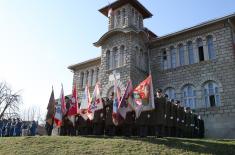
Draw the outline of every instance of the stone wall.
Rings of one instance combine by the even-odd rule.
[[[235,134],[234,130],[235,126],[234,116],[235,106],[235,69],[234,53],[232,45],[231,29],[226,22],[223,22],[212,25],[196,30],[175,36],[160,40],[156,42],[152,45],[151,54],[151,71],[152,69],[154,88],[163,88],[172,87],[176,89],[176,98],[180,100],[182,99],[182,88],[187,84],[193,84],[196,88],[198,105],[196,110],[202,117],[205,121],[206,137],[212,137],[235,138]],[[200,62],[197,59],[196,63],[189,65],[188,64],[171,69],[163,70],[161,67],[161,49],[166,48],[172,46],[176,46],[181,43],[185,44],[189,40],[193,41],[195,50],[195,40],[198,38],[205,38],[209,35],[212,35],[214,39],[213,40],[214,47],[216,51],[216,59],[212,60],[207,60]],[[212,81],[216,82],[219,86],[220,93],[221,99],[221,103],[220,107],[205,107],[202,95],[203,93],[203,84],[208,81]]]

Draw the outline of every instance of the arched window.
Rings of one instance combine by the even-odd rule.
[[[123,66],[125,64],[124,57],[124,53],[125,47],[123,44],[120,48],[120,56],[119,60],[120,58],[119,62],[119,66]]]
[[[143,26],[142,20],[143,22],[143,20],[141,15],[139,15],[139,28],[142,28]]]
[[[121,25],[120,24],[121,18],[121,11],[119,9],[117,12],[117,26]]]
[[[97,68],[96,71],[96,82],[98,82],[99,78],[99,68]]]
[[[221,105],[221,103],[219,89],[218,85],[214,82],[212,81],[208,81],[208,83],[207,81],[203,87],[204,89],[204,103],[206,107],[212,107]]]
[[[194,63],[194,59],[193,46],[191,41],[187,43],[188,54],[189,58],[189,64],[193,64]]]
[[[148,71],[149,67],[148,54],[146,51],[144,54],[144,58],[145,60],[144,61],[145,71]]]
[[[171,60],[171,68],[175,68],[176,66],[176,51],[174,47],[172,47],[170,48]]]
[[[124,7],[122,10],[122,21],[123,19],[122,24],[123,26],[126,25],[126,18],[127,20],[126,15],[126,11]]]
[[[140,67],[143,71],[144,69],[144,54],[143,49],[140,49]]]
[[[184,48],[183,44],[181,44],[178,46],[179,50],[179,62],[180,66],[183,66],[185,64],[184,57]]]
[[[182,101],[186,107],[190,107],[191,109],[195,109],[196,107],[196,103],[197,105],[196,100],[196,91],[194,86],[190,84],[186,85],[184,88],[183,86],[182,92],[183,98],[182,96]]]
[[[118,49],[119,48],[115,47],[113,49],[113,62],[112,60],[113,64],[113,69],[118,67]]]
[[[107,69],[107,70],[111,69],[111,63],[112,65],[110,52],[109,49],[106,54],[106,58],[107,66],[106,65]]]
[[[162,49],[162,69],[168,69],[168,64],[167,53],[166,49]]]
[[[203,42],[201,38],[200,38],[198,39],[197,40],[197,45],[198,51],[199,61],[204,61],[204,55]]]
[[[81,72],[80,75],[80,88],[84,88],[84,84],[83,86],[84,82],[84,72]]]
[[[90,83],[91,86],[93,86],[95,82],[93,81],[94,79],[93,80],[94,76],[94,70],[92,68],[91,72]]]
[[[86,71],[86,75],[85,84],[84,83],[85,87],[88,83],[89,71]]]
[[[171,88],[167,88],[165,91],[165,92],[168,96],[169,99],[176,99],[175,89],[170,87]]]
[[[214,59],[215,57],[215,52],[213,42],[213,37],[212,36],[208,36],[207,38],[207,42],[208,50],[209,59]]]
[[[138,13],[139,12],[135,11],[135,19],[134,23],[137,27],[138,23],[137,25],[138,21]]]
[[[136,52],[135,57],[136,66],[138,67],[139,65],[139,58],[140,60],[139,55],[139,48],[137,47],[135,47]]]

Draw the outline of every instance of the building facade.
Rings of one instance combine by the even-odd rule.
[[[164,36],[158,36],[144,27],[144,19],[152,17],[152,14],[141,4],[136,0],[119,0],[99,10],[103,14],[109,18],[108,30],[94,45],[101,48],[101,56],[84,62],[67,67],[74,72],[73,84],[78,86],[79,97],[81,97],[86,84],[90,85],[90,91],[92,91],[96,82],[100,83],[103,97],[108,97],[113,90],[113,77],[116,76],[120,90],[123,94],[127,81],[131,79],[134,87],[147,77],[151,71],[154,89],[161,87],[170,98],[180,100],[183,106],[190,107],[204,119],[205,123],[205,131],[206,137],[227,138],[235,138],[235,62],[235,14],[212,20],[178,32]]]

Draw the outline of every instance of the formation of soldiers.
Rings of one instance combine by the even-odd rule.
[[[128,136],[126,137],[135,136],[146,137],[146,136],[169,137],[176,137],[199,138],[204,138],[204,123],[202,119],[198,115],[194,114],[190,108],[186,108],[181,106],[179,101],[169,101],[167,95],[163,94],[161,89],[158,89],[154,100],[155,104],[155,109],[148,111],[142,111],[139,117],[137,119],[134,111],[127,112],[126,119],[119,118],[117,127],[113,122],[113,96],[110,96],[110,98],[103,99],[104,108],[100,110],[95,111],[93,121],[86,120],[80,115],[75,116],[75,122],[74,124],[69,120],[67,116],[64,116],[62,125],[59,131],[59,135],[69,135],[73,136],[78,135],[97,135],[120,136]],[[47,124],[46,127],[49,136],[51,134],[53,126]]]
[[[14,119],[1,119],[0,122],[0,137],[4,137],[23,136],[35,136],[36,134],[37,123],[34,121],[30,122],[24,122],[18,118],[17,119],[13,118]]]

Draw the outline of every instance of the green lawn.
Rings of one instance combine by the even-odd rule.
[[[235,155],[235,140],[221,140],[199,139],[190,139],[168,138],[155,138],[151,137],[147,138],[129,138],[116,137],[112,138],[108,137],[96,137],[92,136],[82,137],[30,137],[8,138],[0,138],[0,155],[17,154],[21,155],[28,154],[48,155],[52,154],[55,155],[66,154],[70,155],[75,154],[98,154],[96,155],[105,154],[135,154],[139,155],[148,154],[212,154],[223,155],[221,154],[230,155]]]

